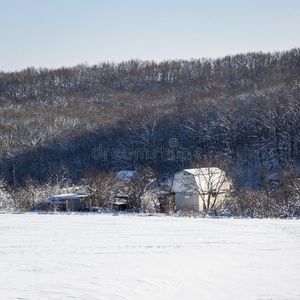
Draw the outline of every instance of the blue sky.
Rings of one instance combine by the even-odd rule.
[[[62,66],[72,66],[81,63],[95,64],[105,61],[113,61],[118,62],[131,59],[151,60],[160,61],[168,59],[186,59],[206,57],[220,57],[225,55],[255,51],[271,51],[286,50],[300,46],[300,0],[294,0],[205,0],[144,0],[12,0],[0,0],[0,71],[11,71],[23,69],[29,66],[54,68]]]

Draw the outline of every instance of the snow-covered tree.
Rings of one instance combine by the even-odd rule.
[[[11,210],[16,208],[15,203],[11,193],[11,191],[4,178],[0,178],[0,210]]]

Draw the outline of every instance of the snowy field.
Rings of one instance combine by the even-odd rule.
[[[88,299],[202,299],[300,299],[300,221],[294,220],[210,219],[199,219],[168,217],[147,217],[124,215],[117,216],[96,214],[56,215],[26,214],[1,214],[0,219],[0,299]]]

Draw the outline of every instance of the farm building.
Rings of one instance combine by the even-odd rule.
[[[111,205],[111,210],[122,211],[128,210],[132,208],[132,200],[130,196],[133,186],[136,181],[140,180],[139,174],[135,171],[119,171],[116,176],[116,192],[115,196],[113,200],[108,203]]]
[[[176,210],[195,210],[200,211],[217,208],[224,201],[226,192],[230,190],[230,184],[223,171],[218,168],[215,167],[211,168],[184,169],[179,172],[175,173],[170,191],[175,194]]]
[[[116,195],[113,200],[109,201],[108,203],[110,204],[111,208],[111,210],[118,211],[125,211],[129,209],[129,197],[126,195]]]
[[[60,195],[56,195],[52,196],[48,202],[52,204],[54,208],[55,207],[59,208],[60,210],[77,211],[87,211],[91,209],[92,207],[92,197],[91,195],[81,194],[62,194]]]

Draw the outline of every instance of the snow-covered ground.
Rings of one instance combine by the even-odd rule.
[[[199,219],[168,217],[146,217],[123,215],[118,216],[95,214],[55,215],[25,214],[1,214],[0,219],[0,299],[88,299],[202,299],[300,299],[300,221],[294,220],[210,219]]]

